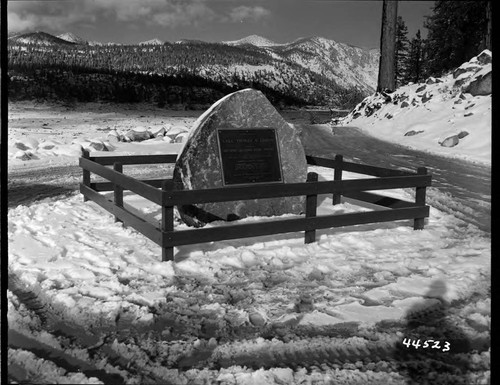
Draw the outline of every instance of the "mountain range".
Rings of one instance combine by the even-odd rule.
[[[379,49],[368,50],[320,37],[301,38],[289,43],[279,44],[259,35],[252,35],[235,41],[225,41],[217,43],[262,51],[278,60],[291,61],[309,70],[332,80],[341,87],[357,87],[369,95],[375,90],[378,72],[379,58]],[[119,45],[115,43],[106,43],[88,42],[72,33],[62,34],[56,37],[43,32],[36,32],[9,37],[9,41],[16,42],[48,45],[57,44]],[[142,46],[166,44],[162,40],[155,38],[137,44]],[[175,42],[185,44],[205,43],[200,40],[189,40],[185,39]]]
[[[154,74],[185,77],[190,76],[227,87],[251,87],[291,97],[300,104],[344,106],[374,92],[377,80],[379,57],[379,49],[368,50],[320,37],[299,38],[289,43],[276,43],[264,37],[253,35],[234,41],[212,42],[184,39],[171,43],[156,38],[133,45],[124,45],[113,43],[90,42],[72,33],[62,34],[58,37],[40,31],[10,36],[8,40],[9,54],[9,65],[29,66],[34,63],[43,69],[48,55],[53,57],[52,63],[57,62],[59,66],[84,66],[97,70],[107,63],[103,68],[141,74]],[[38,54],[21,46],[41,47],[34,51],[46,50],[46,54]],[[59,50],[58,46],[68,48]]]

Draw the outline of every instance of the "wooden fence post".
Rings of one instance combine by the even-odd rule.
[[[426,194],[426,186],[422,186],[424,187],[416,187],[415,202],[417,205],[421,206],[425,206]],[[420,230],[424,228],[424,219],[426,218],[415,218],[414,221],[414,230]],[[417,174],[420,175],[426,175],[427,173],[427,168],[425,167],[419,167],[417,170]]]
[[[123,208],[123,189],[122,187],[115,183],[114,186],[114,202],[115,206],[122,208]],[[123,166],[121,163],[115,162],[113,165],[113,170],[120,173],[123,173]],[[115,214],[115,222],[122,222]]]
[[[312,217],[316,217],[317,207],[317,194],[306,195],[306,218]],[[305,241],[304,239],[305,244],[311,243],[315,242],[316,234],[316,229],[306,230],[305,233]],[[314,172],[309,172],[307,175],[307,182],[318,182],[318,174]]]
[[[174,228],[174,207],[170,206],[162,205],[162,222],[161,227],[162,233],[169,232],[173,232]],[[162,261],[174,261],[174,247],[170,246],[166,247],[162,243]],[[162,192],[172,191],[173,187],[173,180],[165,180],[162,184]]]
[[[336,165],[334,173],[334,181],[338,181],[342,180],[342,168],[343,156],[341,155],[336,155],[335,157],[335,161]],[[336,205],[341,203],[341,194],[335,193],[332,196],[332,205]]]
[[[91,183],[90,176],[90,171],[83,169],[82,182],[83,185],[90,188],[90,181]],[[89,151],[84,149],[82,153],[82,157],[86,159],[90,159],[90,155]],[[84,194],[84,199],[83,197],[84,202],[88,201],[89,199]]]

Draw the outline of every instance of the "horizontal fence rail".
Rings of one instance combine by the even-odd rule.
[[[135,229],[162,247],[162,261],[174,260],[174,247],[191,244],[304,231],[305,243],[315,242],[317,229],[331,228],[371,223],[414,219],[414,229],[423,229],[425,218],[429,216],[429,206],[425,206],[426,188],[432,184],[432,178],[422,166],[416,172],[396,170],[344,161],[342,156],[338,155],[331,159],[307,156],[307,164],[330,168],[335,170],[333,181],[319,181],[316,173],[310,172],[305,183],[270,184],[260,184],[256,186],[234,186],[197,190],[174,190],[172,179],[154,179],[142,181],[123,175],[123,165],[146,164],[175,163],[177,155],[148,155],[92,157],[85,151],[79,163],[83,170],[83,178],[80,189],[85,201],[90,199],[114,215],[116,220]],[[195,204],[286,197],[290,196],[306,196],[305,215],[297,218],[273,219],[256,223],[236,223],[217,227],[174,230],[174,206]],[[321,194],[332,194],[332,204],[339,204],[342,196],[376,205],[384,209],[374,211],[317,216],[317,197]],[[162,207],[162,217],[160,225],[149,222],[124,208],[123,203],[123,191],[131,191]],[[377,194],[369,191],[392,189],[415,188],[415,203]],[[378,177],[365,179],[342,180],[342,170]],[[107,182],[92,182],[90,177],[91,173],[104,178]],[[98,192],[102,191],[113,191],[112,201]]]

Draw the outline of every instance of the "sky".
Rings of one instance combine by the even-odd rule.
[[[133,44],[155,38],[172,42],[181,39],[197,39],[213,42],[235,40],[254,34],[262,36],[279,43],[286,43],[301,37],[318,36],[364,48],[379,48],[382,10],[382,1],[290,0],[86,0],[9,0],[8,5],[8,28],[10,33],[41,31],[57,35],[62,33],[71,32],[89,41],[112,42],[126,44]],[[425,37],[424,18],[432,13],[433,1],[398,1],[398,15],[402,17],[408,28],[408,38],[413,37],[419,28]]]

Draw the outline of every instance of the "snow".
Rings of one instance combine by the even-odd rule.
[[[459,67],[464,72],[455,78],[452,73],[437,79],[431,78],[425,83],[404,85],[389,95],[394,102],[386,102],[384,95],[376,94],[368,97],[361,103],[345,118],[333,124],[347,126],[355,126],[375,137],[423,151],[490,165],[491,161],[492,114],[491,107],[492,101],[491,94],[474,96],[464,91],[470,83],[491,71],[491,63],[480,65],[476,57]],[[443,147],[440,143],[450,136],[457,135],[463,132],[469,133],[455,147]],[[484,54],[491,56],[491,51],[484,51]],[[404,136],[413,130],[416,134]],[[405,101],[409,104],[406,108],[402,105]],[[367,114],[367,108],[375,112]]]
[[[491,270],[491,236],[454,215],[431,207],[423,230],[413,231],[411,221],[361,225],[317,231],[317,242],[305,245],[301,232],[175,247],[176,261],[161,262],[161,248],[134,230],[114,221],[114,217],[91,201],[84,202],[81,195],[76,192],[66,198],[56,197],[11,208],[8,213],[9,273],[18,278],[29,291],[36,293],[64,323],[85,334],[97,336],[100,329],[113,330],[123,318],[139,329],[153,327],[162,307],[176,305],[179,309],[196,308],[195,312],[208,312],[213,320],[230,320],[235,327],[269,327],[292,324],[311,330],[354,324],[368,334],[381,321],[401,322],[409,313],[444,303],[461,303],[481,292],[482,297],[459,309],[458,314],[468,326],[465,333],[479,341],[490,330],[491,304],[488,295]],[[54,106],[31,105],[19,103],[10,108],[9,153],[10,170],[35,169],[44,165],[76,165],[83,145],[99,155],[146,153],[179,153],[184,143],[169,143],[180,135],[184,139],[198,116],[185,117],[149,107],[139,119],[136,111],[106,106],[68,110]],[[402,110],[399,105],[386,104],[369,117],[354,118],[352,113],[340,124],[355,125],[375,136],[434,153],[488,163],[491,155],[491,97],[466,95],[462,104],[454,103],[460,97],[451,89],[452,80],[449,75],[441,82],[425,86],[434,97],[428,102]],[[142,350],[145,345],[114,341],[110,349],[142,368],[165,378],[182,378],[185,384],[191,376],[211,378],[229,384],[262,384],[315,382],[336,378],[364,379],[365,383],[403,383],[400,374],[350,369],[328,369],[325,373],[287,368],[253,369],[237,364],[246,362],[242,352],[260,357],[285,351],[296,354],[305,349],[328,349],[332,340],[318,338],[314,345],[250,336],[248,340],[219,342],[211,339],[213,357],[233,357],[236,363],[220,369],[194,369],[183,372],[153,364]],[[9,349],[9,363],[24,363],[28,372],[44,371],[46,381],[101,383],[97,378],[65,371],[56,365],[22,349]],[[8,321],[11,328],[53,346],[60,341],[53,335],[41,330],[33,314],[27,313],[14,293],[8,292]],[[378,208],[345,198],[334,207],[330,196],[319,196],[318,215],[364,211]],[[161,220],[161,208],[132,193],[125,193],[124,203],[126,207],[157,223]],[[141,142],[111,141],[107,134],[113,131],[121,135],[130,130],[166,134]],[[456,147],[444,148],[437,144],[439,140],[466,129],[469,133]],[[173,341],[180,351],[197,351],[204,342],[179,339]],[[398,189],[382,193],[409,201],[414,199],[413,191]],[[331,170],[311,166],[321,180],[331,179]],[[418,85],[409,85],[397,91],[414,99]],[[61,114],[58,124],[44,125],[49,112]],[[489,360],[489,351],[474,355],[477,365]],[[279,218],[249,217],[240,222],[255,223]],[[102,143],[111,151],[98,151],[90,147],[92,143]],[[353,337],[343,342],[360,347],[362,338]],[[422,134],[404,137],[409,130],[424,130]],[[357,174],[344,172],[343,179],[360,178]],[[132,372],[125,374],[133,384],[139,381]],[[87,355],[76,348],[66,354]],[[187,328],[200,326],[186,318]],[[112,365],[104,360],[98,366],[109,369]],[[176,222],[176,230],[187,229],[186,225]],[[214,222],[206,226],[228,226],[223,222]],[[403,333],[392,335],[393,340],[403,339]],[[367,101],[373,104],[380,100],[380,95]],[[231,302],[221,291],[230,293]],[[383,118],[389,112],[393,119]]]

